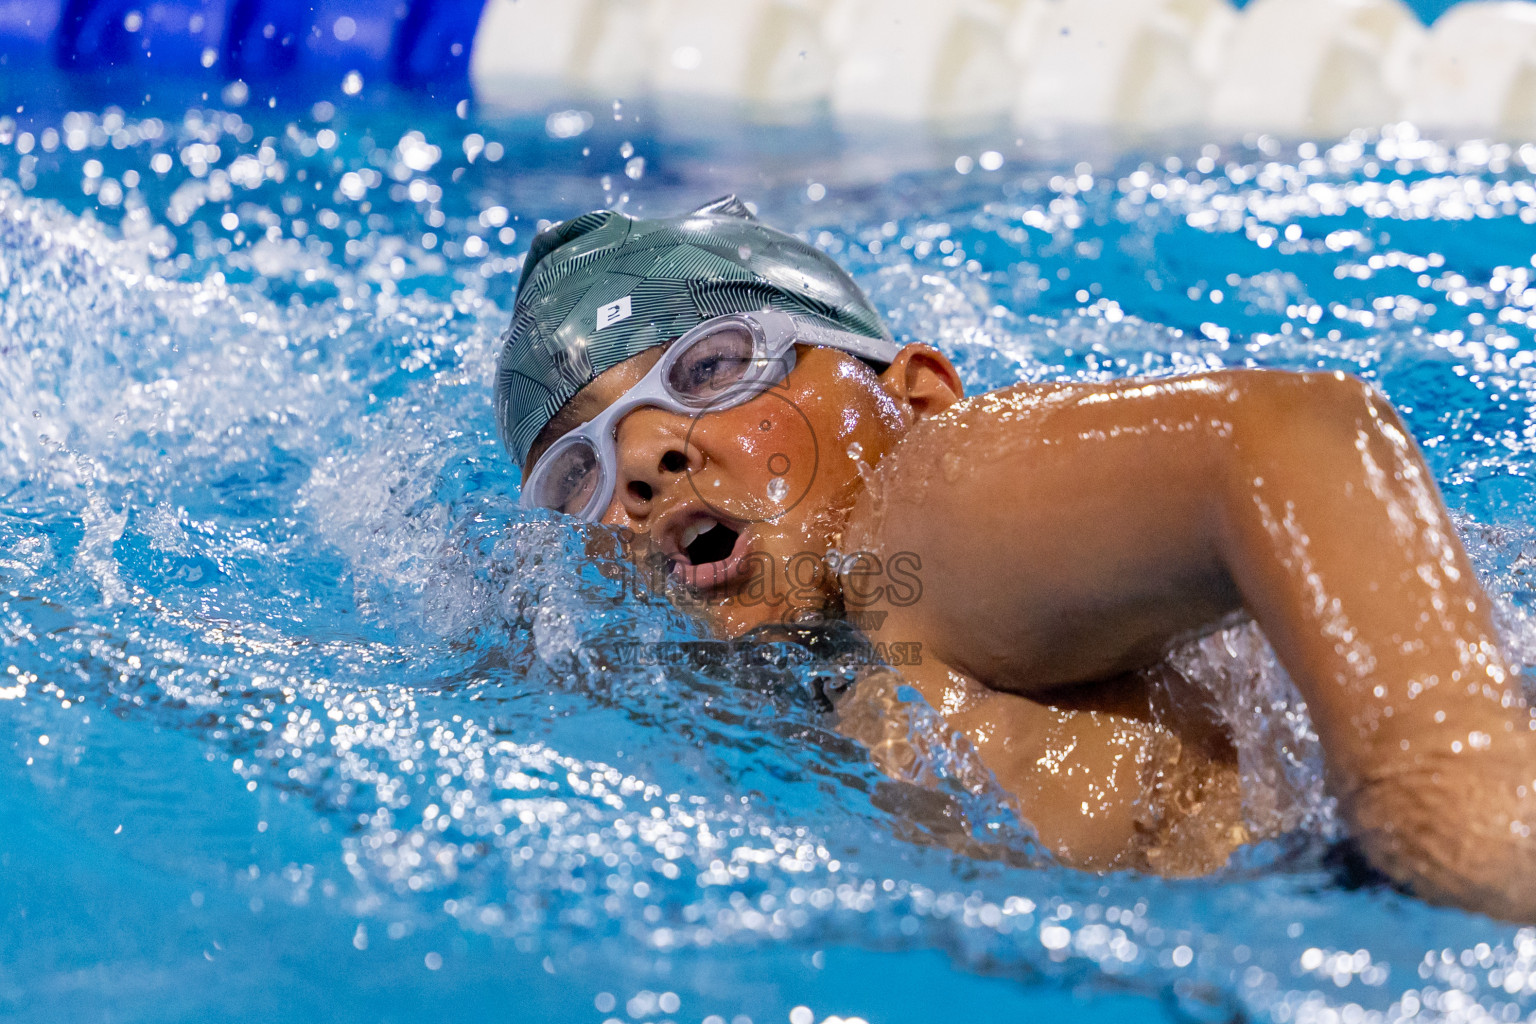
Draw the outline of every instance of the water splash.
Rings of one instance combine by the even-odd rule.
[[[522,245],[565,196],[599,196],[599,177],[560,169],[591,137],[502,147],[492,161],[484,124],[351,125],[322,110],[288,124],[204,109],[162,121],[110,111],[66,117],[52,151],[17,151],[18,124],[0,121],[0,705],[8,776],[32,804],[8,804],[7,822],[62,821],[124,838],[165,900],[201,899],[225,936],[261,936],[277,907],[317,963],[343,948],[457,977],[509,948],[535,957],[520,992],[557,1000],[567,970],[624,993],[679,991],[689,1011],[735,1013],[703,976],[754,977],[742,964],[836,948],[944,953],[958,968],[1039,982],[1164,994],[1185,1013],[1277,1020],[1513,1019],[1536,1011],[1532,933],[1425,906],[1387,890],[1345,887],[1328,859],[1335,827],[1305,709],[1255,630],[1241,623],[1174,652],[1173,662],[1232,728],[1245,778],[1245,814],[1288,831],[1211,879],[1187,882],[1069,872],[1039,856],[1000,795],[927,707],[897,687],[880,719],[842,726],[887,759],[884,772],[824,708],[828,679],[869,666],[869,653],[808,654],[788,644],[725,647],[634,578],[606,533],[522,513],[490,421],[486,386]],[[803,177],[763,196],[765,208],[853,267],[901,339],[937,341],[976,390],[1024,379],[1091,378],[1241,364],[1344,368],[1367,375],[1404,407],[1494,592],[1517,660],[1532,663],[1529,517],[1533,342],[1528,241],[1534,149],[1448,150],[1390,133],[1281,154],[1269,141],[1086,169],[1010,159],[1005,173],[912,172],[840,207],[805,205]],[[646,146],[645,202],[681,210],[709,172],[659,139]],[[53,990],[63,952],[35,925],[33,968],[0,992],[7,1010]],[[58,844],[51,867],[91,875],[95,847]]]

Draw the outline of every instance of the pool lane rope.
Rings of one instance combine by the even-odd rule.
[[[1008,122],[1030,131],[1114,128],[1136,132],[1187,129],[1325,136],[1406,120],[1442,136],[1536,140],[1536,1],[1464,0],[1426,27],[1401,0],[1253,0],[1239,10],[1227,0],[403,0],[0,0],[0,69],[42,61],[79,71],[139,64],[167,76],[205,74],[265,86],[308,73],[359,83],[386,81],[518,108],[560,98],[601,100],[649,97],[672,104],[743,103],[752,118],[789,123],[830,111],[839,121],[917,123],[962,131]]]

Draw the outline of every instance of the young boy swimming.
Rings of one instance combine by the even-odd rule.
[[[1170,378],[1024,384],[968,398],[950,361],[928,344],[895,345],[857,285],[823,253],[759,222],[732,196],[677,219],[645,220],[599,210],[541,232],[527,257],[498,369],[495,405],[505,444],[524,472],[522,502],[620,528],[633,557],[664,561],[672,579],[725,635],[822,615],[847,614],[884,650],[902,652],[900,672],[975,748],[1045,844],[1067,863],[1090,869],[1131,868],[1177,874],[1212,870],[1246,839],[1233,746],[1201,701],[1175,700],[1153,680],[1169,646],[1251,614],[1306,700],[1324,752],[1327,781],[1358,848],[1373,866],[1420,896],[1517,921],[1536,920],[1536,723],[1497,641],[1490,610],[1417,448],[1387,401],[1347,374],[1231,370]],[[842,700],[866,726],[883,693],[873,678]]]

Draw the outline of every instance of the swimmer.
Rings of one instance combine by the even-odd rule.
[[[952,363],[928,344],[895,345],[859,288],[827,255],[758,221],[732,196],[681,217],[648,221],[599,210],[539,233],[526,260],[497,372],[496,407],[503,439],[523,471],[522,503],[619,528],[633,557],[665,565],[674,585],[724,635],[833,614],[854,620],[993,772],[1046,846],[1068,865],[1180,875],[1212,870],[1249,839],[1233,743],[1198,694],[1179,690],[1164,659],[1171,646],[1252,616],[1303,695],[1324,752],[1326,780],[1358,850],[1374,868],[1421,897],[1517,921],[1536,921],[1536,724],[1498,642],[1490,609],[1418,450],[1390,404],[1367,384],[1345,374],[1226,370],[1169,378],[1023,384],[967,398]],[[847,731],[877,747],[892,676],[874,672],[839,702]]]

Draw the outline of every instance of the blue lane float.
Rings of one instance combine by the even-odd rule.
[[[63,16],[64,0],[0,0],[0,57],[12,64],[34,61],[53,52],[56,36]]]
[[[131,0],[70,0],[65,6],[56,36],[54,58],[61,67],[86,69],[141,64],[170,73],[186,73],[212,64],[207,55],[216,55],[227,18],[227,4],[220,0],[154,0],[148,4]]]
[[[51,65],[68,71],[85,73],[134,68],[167,78],[209,74],[225,79],[261,82],[296,75],[356,72],[372,80],[386,79],[400,85],[425,86],[464,81],[484,0],[414,0],[393,4],[362,0],[315,0],[306,4],[283,0],[0,0],[0,58],[10,67]]]

